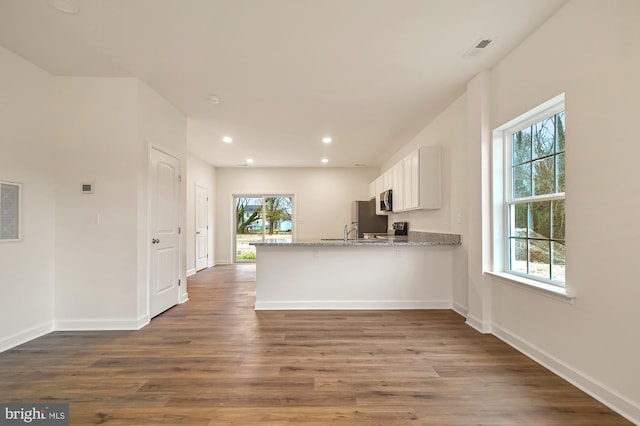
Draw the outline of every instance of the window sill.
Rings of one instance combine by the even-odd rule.
[[[576,296],[570,293],[564,288],[558,287],[553,285],[540,282],[515,275],[502,272],[491,272],[487,271],[486,274],[499,278],[503,282],[511,284],[529,291],[544,296],[569,304],[573,304]]]

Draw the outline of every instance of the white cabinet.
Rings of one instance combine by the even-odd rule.
[[[417,149],[384,173],[369,185],[369,195],[376,198],[376,214],[383,215],[388,213],[380,210],[380,193],[389,189],[392,189],[392,200],[393,212],[422,209],[441,209],[441,188],[442,184],[441,157],[441,146],[430,146]]]
[[[437,209],[441,208],[441,188],[442,184],[441,169],[441,148],[438,146],[422,147],[412,153],[403,160],[403,182],[404,186],[403,190],[404,202],[403,210],[426,209]]]
[[[391,170],[392,174],[392,204],[394,212],[402,211],[404,210],[403,175],[403,162],[401,161],[394,165]]]
[[[380,193],[384,191],[384,184],[383,175],[382,175],[377,178],[375,182],[376,194],[375,199],[376,197],[376,214],[381,215],[383,215],[388,214],[384,211],[380,210]]]

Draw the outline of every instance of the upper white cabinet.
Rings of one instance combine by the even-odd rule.
[[[374,181],[376,190],[375,196],[376,200],[376,214],[381,215],[386,215],[390,212],[380,210],[380,194],[385,191],[392,189],[392,171],[388,169],[384,174],[380,176]]]
[[[369,192],[368,190],[369,199],[372,199],[377,197],[375,196],[379,195],[376,193],[376,182],[375,180],[369,184]]]
[[[403,210],[424,209],[438,209],[442,207],[442,193],[441,149],[438,145],[437,146],[422,147],[412,153],[403,160],[403,182],[404,186],[403,190],[404,198]]]
[[[441,146],[430,146],[417,149],[384,173],[369,185],[369,195],[376,198],[376,212],[381,215],[388,214],[379,208],[380,202],[380,193],[392,188],[392,200],[393,212],[398,212],[421,209],[440,209],[442,205],[442,191]]]
[[[403,162],[401,161],[394,165],[391,170],[392,174],[392,201],[393,211],[402,211],[404,208],[404,195],[403,190],[404,186],[403,181]]]

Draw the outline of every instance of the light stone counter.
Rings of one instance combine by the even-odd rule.
[[[430,234],[400,238],[396,237],[389,240],[351,240],[346,243],[342,240],[301,241],[290,243],[257,243],[256,278],[256,310],[301,309],[448,309],[452,307],[452,253],[460,244],[460,236],[448,234]]]
[[[361,246],[423,246],[446,245],[461,245],[461,236],[457,234],[436,233],[412,231],[409,236],[390,236],[385,238],[367,239],[348,239],[346,242],[342,239],[300,240],[292,242],[280,241],[256,242],[251,244],[257,246],[286,246],[290,247],[297,246],[328,247]]]

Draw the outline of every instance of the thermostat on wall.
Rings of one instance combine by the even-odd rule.
[[[91,183],[83,183],[82,186],[82,193],[85,194],[93,194],[94,192],[94,185]]]

